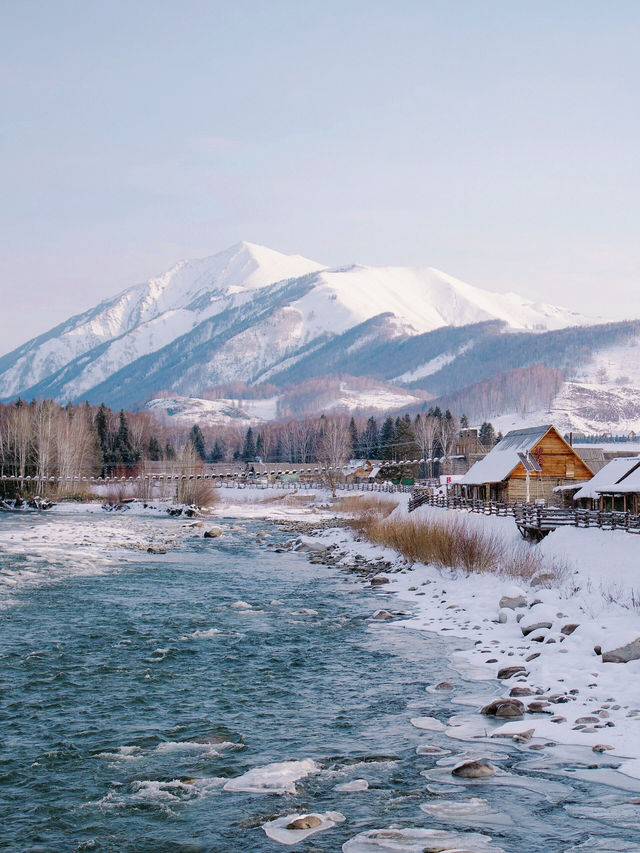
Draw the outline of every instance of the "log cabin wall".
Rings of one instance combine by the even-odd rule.
[[[532,449],[531,454],[537,461],[542,469],[540,473],[531,472],[529,476],[529,486],[530,500],[543,499],[548,503],[559,502],[558,495],[553,492],[554,486],[592,479],[593,473],[580,457],[562,438],[552,427]],[[520,462],[509,476],[507,490],[508,502],[526,501],[526,470]]]

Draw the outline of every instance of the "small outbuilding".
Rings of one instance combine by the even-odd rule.
[[[630,512],[637,515],[640,507],[640,456],[614,458],[577,491],[574,497],[575,504],[583,508],[607,511]]]
[[[553,425],[544,425],[509,432],[483,459],[475,463],[460,481],[459,488],[463,496],[474,499],[511,503],[540,501],[553,502],[556,497],[553,492],[556,487],[592,479],[593,471]]]

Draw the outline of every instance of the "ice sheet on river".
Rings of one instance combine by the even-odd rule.
[[[262,794],[296,794],[295,782],[311,774],[319,772],[319,768],[313,760],[308,759],[297,761],[286,761],[253,768],[240,776],[229,780],[224,786],[224,791],[235,792],[244,792]]]
[[[506,853],[503,849],[491,843],[490,837],[476,833],[463,833],[417,828],[399,828],[391,827],[387,829],[377,829],[361,833],[343,844],[343,853],[405,853],[429,853],[433,851],[439,853],[452,853],[463,850],[467,853]]]

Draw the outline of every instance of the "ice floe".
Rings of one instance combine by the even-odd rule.
[[[344,816],[335,812],[329,812],[325,814],[317,813],[296,813],[281,817],[263,824],[262,827],[268,837],[276,842],[286,845],[294,845],[312,835],[335,827],[337,822],[344,821]]]
[[[244,792],[260,794],[296,794],[295,782],[319,771],[317,764],[311,759],[280,762],[254,768],[238,777],[228,780],[224,786],[224,791],[235,792]]]

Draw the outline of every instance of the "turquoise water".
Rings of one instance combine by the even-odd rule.
[[[510,773],[508,784],[459,785],[452,794],[429,793],[427,785],[452,784],[449,768],[437,766],[438,758],[415,754],[418,744],[434,744],[465,755],[469,745],[412,727],[410,717],[432,715],[444,720],[464,710],[452,704],[452,694],[428,693],[427,687],[446,677],[461,695],[479,689],[450,670],[442,641],[425,634],[370,621],[375,608],[401,606],[383,593],[364,590],[338,569],[309,564],[301,553],[275,553],[255,538],[257,529],[267,529],[274,540],[287,538],[275,528],[251,522],[217,540],[190,539],[169,554],[126,553],[120,566],[100,575],[86,574],[12,590],[12,604],[0,613],[0,849],[20,851],[271,851],[287,849],[265,837],[261,823],[292,812],[340,810],[347,821],[288,849],[311,851],[340,851],[342,843],[363,831],[389,825],[470,828],[420,811],[420,804],[482,796],[502,819],[477,826],[508,851],[565,851],[594,837],[606,845],[581,849],[635,849],[637,820],[626,813],[628,793],[571,778],[551,752],[542,756],[494,742],[473,749]],[[297,794],[254,794],[225,792],[223,782],[263,764],[313,758],[320,771],[296,782]],[[365,777],[371,789],[360,793],[337,793],[335,785]],[[0,518],[0,532],[13,525],[50,523],[49,519]],[[5,572],[29,562],[27,557],[0,555]],[[71,567],[79,554],[72,548],[64,558]],[[607,807],[595,820],[593,808],[602,803]],[[252,605],[252,610],[232,606],[240,600]],[[142,526],[176,522],[140,521]],[[585,762],[576,758],[570,772]]]

